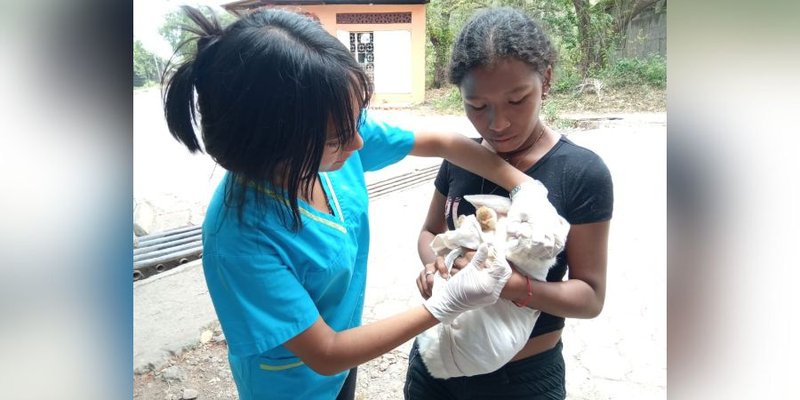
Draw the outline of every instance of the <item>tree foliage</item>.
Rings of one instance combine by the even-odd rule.
[[[598,3],[601,8],[613,17],[614,24],[613,29],[616,34],[622,34],[630,22],[644,11],[654,7],[658,10],[666,7],[666,0],[603,0]]]
[[[612,66],[617,51],[621,45],[624,32],[631,20],[644,11],[653,7],[665,7],[666,0],[479,0],[431,0],[427,8],[427,35],[430,54],[426,63],[428,87],[438,88],[446,84],[446,73],[453,41],[466,20],[478,9],[490,6],[508,6],[516,8],[539,21],[552,40],[559,53],[559,63],[556,70],[557,79],[564,88],[587,77],[600,74]]]
[[[139,40],[135,40],[133,51],[133,67],[134,71],[133,78],[133,83],[134,87],[139,87],[151,82],[158,82],[160,78],[160,73],[165,63],[165,61],[151,52],[144,48],[143,44]]]
[[[444,86],[447,81],[447,69],[454,40],[458,32],[468,17],[476,10],[489,4],[488,2],[467,0],[439,0],[430,2],[426,11],[426,32],[432,51],[430,62],[425,63],[428,67],[429,86],[436,88]]]
[[[175,9],[165,15],[164,21],[159,29],[159,33],[171,46],[176,57],[182,58],[186,55],[195,53],[196,48],[196,42],[189,40],[193,37],[191,33],[187,31],[183,28],[194,25],[181,9]],[[207,7],[200,7],[200,11],[209,18],[212,14],[216,15],[222,26],[226,26],[236,20],[236,17],[226,11]]]

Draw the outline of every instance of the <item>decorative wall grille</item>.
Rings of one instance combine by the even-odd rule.
[[[363,66],[370,80],[374,85],[374,32],[349,32],[350,42],[350,51],[358,62]]]
[[[336,24],[397,24],[412,23],[411,12],[394,12],[390,13],[336,13]]]

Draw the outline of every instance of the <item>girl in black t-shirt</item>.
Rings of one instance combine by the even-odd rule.
[[[404,393],[406,399],[562,399],[566,397],[564,360],[561,351],[561,335],[565,318],[594,318],[601,312],[605,297],[608,235],[613,206],[612,182],[608,169],[600,157],[591,151],[575,144],[551,129],[540,118],[540,111],[551,85],[556,54],[549,40],[537,23],[517,10],[506,8],[491,8],[479,12],[464,26],[453,47],[449,81],[459,87],[467,116],[481,136],[481,143],[530,176],[541,181],[548,190],[548,198],[557,210],[571,225],[565,248],[548,274],[547,282],[529,281],[516,270],[501,293],[502,297],[542,311],[527,344],[513,360],[497,371],[483,375],[442,380],[433,378],[426,369],[415,345],[411,352]],[[430,297],[433,279],[430,273],[436,270],[447,272],[443,260],[436,258],[429,245],[435,235],[454,228],[454,221],[461,215],[475,213],[474,209],[463,197],[470,194],[494,194],[508,196],[507,192],[490,182],[444,161],[435,182],[436,188],[418,242],[418,251],[424,267],[416,282],[423,297]],[[450,274],[456,273],[472,257],[469,252],[466,257],[457,259]]]

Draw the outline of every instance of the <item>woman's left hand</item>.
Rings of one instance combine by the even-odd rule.
[[[432,294],[434,276],[437,272],[445,279],[449,278],[448,271],[444,261],[443,257],[437,257],[433,263],[426,264],[420,273],[416,281],[419,291],[422,297],[427,300]]]
[[[462,248],[462,254],[455,259],[449,273],[446,265],[442,257],[437,257],[434,262],[426,264],[424,268],[420,272],[416,280],[417,286],[422,297],[427,300],[431,295],[434,283],[434,276],[437,272],[442,277],[446,279],[454,275],[469,264],[476,252],[474,249]]]

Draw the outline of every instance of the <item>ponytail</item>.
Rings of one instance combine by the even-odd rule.
[[[162,83],[163,90],[162,95],[164,106],[164,111],[168,129],[175,139],[186,146],[191,153],[202,151],[197,138],[194,127],[196,120],[193,67],[194,61],[190,60],[179,66],[171,76]]]
[[[197,54],[199,55],[214,44],[223,34],[223,30],[215,13],[211,12],[209,19],[197,9],[185,5],[181,7],[188,17],[194,24],[194,26],[181,26],[185,31],[195,34],[197,38],[191,38],[188,40],[197,40]]]
[[[202,151],[195,131],[196,117],[195,94],[195,87],[198,59],[209,51],[222,35],[223,30],[215,14],[211,13],[211,18],[207,18],[199,10],[189,6],[182,6],[181,8],[189,19],[193,22],[194,26],[180,26],[183,30],[196,35],[179,44],[177,49],[168,63],[162,75],[162,97],[167,125],[170,132],[175,139],[186,146],[191,153]],[[195,40],[197,45],[194,54],[189,54],[185,60],[168,76],[175,65],[173,61],[181,50]]]

